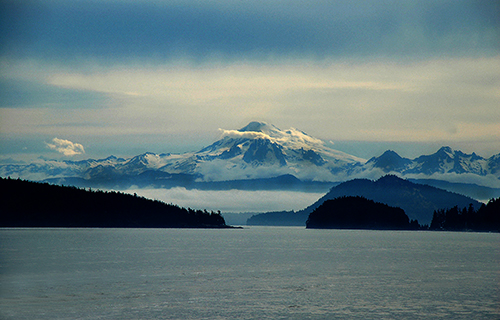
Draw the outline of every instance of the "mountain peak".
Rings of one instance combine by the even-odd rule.
[[[454,156],[455,152],[451,147],[447,146],[442,146],[436,153],[436,155],[443,156],[451,158],[455,157]]]
[[[285,147],[289,146],[298,147],[303,147],[305,149],[309,149],[314,146],[316,148],[319,146],[323,146],[323,141],[319,139],[310,136],[304,132],[294,128],[290,128],[286,130],[282,130],[271,124],[264,122],[253,121],[246,126],[236,131],[230,130],[223,130],[225,136],[231,135],[240,137],[242,136],[262,139],[262,138],[271,140],[273,143],[277,143]]]
[[[391,150],[387,150],[379,157],[375,157],[369,160],[368,162],[373,164],[375,168],[376,167],[380,168],[384,171],[387,172],[404,170],[411,162],[411,160],[402,157],[398,154]]]
[[[389,149],[390,150],[386,150],[383,154],[384,155],[388,155],[400,157],[398,153],[394,151]]]
[[[453,149],[451,147],[447,146],[445,146],[441,147],[438,151],[438,152],[442,151],[440,152],[446,152],[453,153]]]
[[[383,176],[374,182],[376,183],[374,184],[382,185],[397,186],[406,185],[404,184],[408,184],[412,183],[408,181],[397,176],[392,174],[390,174]]]
[[[276,130],[280,130],[273,125],[263,122],[253,121],[249,123],[249,124],[242,128],[237,131],[244,132],[257,132],[268,133],[269,131]]]
[[[377,159],[384,159],[399,160],[403,159],[399,154],[392,150],[387,150]]]

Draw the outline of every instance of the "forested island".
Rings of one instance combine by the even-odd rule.
[[[313,211],[306,222],[306,228],[343,229],[399,230],[421,230],[444,231],[500,232],[500,198],[490,200],[488,204],[484,204],[476,211],[472,205],[461,209],[457,206],[449,209],[440,209],[435,211],[430,225],[420,225],[417,220],[410,220],[403,209],[374,201],[360,196],[345,196],[326,201]]]
[[[487,204],[483,204],[477,211],[471,206],[461,209],[457,206],[449,209],[442,209],[434,211],[433,218],[429,228],[431,230],[454,231],[468,231],[491,232],[500,232],[500,198],[495,199],[491,199]]]
[[[460,208],[467,207],[472,204],[475,210],[479,209],[482,204],[475,199],[430,186],[414,183],[398,177],[394,175],[386,175],[375,181],[364,179],[356,179],[347,181],[339,184],[331,188],[329,192],[322,197],[317,201],[306,208],[297,212],[293,211],[281,211],[256,214],[246,222],[250,225],[289,225],[304,226],[309,214],[326,201],[345,196],[358,196],[394,207],[402,208],[411,220],[416,220],[425,225],[430,225],[432,219],[433,211],[445,208],[451,208],[458,205]]]
[[[187,209],[159,201],[113,191],[107,192],[99,190],[95,191],[82,189],[74,187],[60,186],[20,180],[0,178],[1,201],[0,210],[0,227],[87,227],[140,228],[228,228],[220,212],[216,213],[198,210]]]
[[[417,230],[419,227],[418,221],[414,220],[410,221],[402,208],[394,207],[358,196],[347,196],[326,201],[312,212],[306,222],[306,228],[346,229],[361,229],[384,230]]]

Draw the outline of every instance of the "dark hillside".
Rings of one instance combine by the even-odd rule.
[[[418,229],[418,223],[414,222],[410,223],[408,217],[402,209],[375,202],[362,197],[342,197],[332,200],[327,200],[310,214],[306,224],[307,228],[351,229],[393,230],[401,230]]]
[[[205,211],[196,211],[137,196],[114,192],[90,191],[73,187],[67,187],[17,180],[0,178],[1,203],[0,208],[0,227],[100,227],[177,228],[185,227],[192,228],[218,228],[227,227],[223,218],[219,213],[209,213]]]
[[[247,221],[247,224],[272,225],[292,225],[303,226],[311,212],[312,212],[326,201],[341,197],[350,196],[360,196],[378,202],[386,204],[390,206],[402,208],[411,220],[418,220],[419,224],[429,225],[432,219],[433,212],[436,210],[450,208],[457,206],[461,208],[466,207],[472,204],[473,208],[478,209],[482,204],[478,201],[466,196],[427,185],[413,183],[409,181],[393,175],[387,175],[375,181],[364,179],[356,179],[344,182],[330,189],[330,191],[316,202],[310,206],[302,210],[288,214],[273,212],[263,213],[256,215]]]
[[[330,190],[327,194],[312,205],[298,213],[308,214],[320,205],[327,200],[345,196],[361,196],[374,201],[387,204],[391,206],[402,208],[410,219],[418,220],[420,224],[430,224],[433,212],[438,209],[449,208],[456,206],[463,207],[468,207],[471,203],[475,209],[479,209],[481,203],[474,199],[455,193],[450,192],[431,186],[413,183],[409,181],[393,175],[387,175],[375,181],[364,179],[356,179],[342,183]]]

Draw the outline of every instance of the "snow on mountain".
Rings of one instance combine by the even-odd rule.
[[[387,172],[396,172],[404,174],[423,174],[427,175],[438,174],[457,173],[455,174],[472,173],[478,175],[487,175],[489,172],[490,163],[494,162],[494,157],[487,159],[479,156],[474,153],[470,154],[466,154],[460,151],[456,151],[448,147],[442,147],[436,153],[429,155],[422,155],[412,160],[401,157],[393,151],[387,151],[379,157],[374,157],[367,162],[366,168],[379,168]]]
[[[127,159],[111,157],[98,160],[91,159],[79,161],[60,161],[40,159],[30,164],[12,164],[0,165],[0,176],[33,180],[37,181],[46,179],[67,178],[111,182],[125,179],[128,183],[134,183],[134,179],[171,179],[188,179],[182,181],[192,181],[205,182],[271,178],[290,174],[303,181],[344,181],[355,178],[364,178],[377,179],[388,173],[393,173],[406,178],[437,179],[455,182],[465,182],[496,187],[500,186],[500,153],[487,159],[474,154],[468,154],[445,147],[430,155],[423,155],[414,159],[403,158],[390,149],[380,156],[365,160],[331,148],[322,141],[294,128],[283,130],[264,122],[252,122],[238,130],[221,130],[221,139],[199,151],[181,154],[162,154],[146,153]]]
[[[443,147],[433,154],[420,156],[412,160],[411,159],[403,158],[393,151],[387,151],[379,157],[374,157],[367,161],[362,171],[369,172],[376,170],[381,170],[384,174],[391,173],[396,173],[402,176],[410,178],[433,178],[453,182],[476,183],[487,186],[500,187],[500,154],[493,156],[488,159],[481,157],[474,153],[467,154],[449,147]]]
[[[239,130],[221,130],[222,134],[221,139],[192,155],[196,158],[196,172],[202,174],[207,181],[239,179],[265,178],[287,174],[291,174],[302,180],[332,181],[339,172],[350,171],[354,168],[363,164],[366,160],[326,147],[322,141],[293,128],[282,130],[264,122],[252,122]]]
[[[1,166],[0,171],[1,176],[21,177],[27,179],[40,180],[49,178],[76,177],[87,179],[97,179],[117,177],[121,175],[135,176],[151,170],[172,174],[186,174],[195,176],[198,181],[223,181],[227,180],[268,178],[284,175],[292,175],[302,180],[329,181],[338,180],[338,176],[351,172],[361,166],[366,160],[326,147],[324,142],[296,129],[281,130],[273,125],[262,122],[252,122],[239,130],[221,130],[221,139],[197,152],[187,153],[178,155],[146,153],[127,159],[119,159],[112,156],[102,160],[66,161],[42,161],[29,165],[19,165]]]
[[[453,150],[449,147],[443,147],[435,153],[431,155],[424,155],[417,158],[413,161],[414,164],[412,169],[407,172],[410,173],[423,173],[429,175],[435,173],[456,173],[460,174],[465,173],[471,173],[481,175],[487,174],[487,164],[488,160],[476,155],[475,153],[470,154],[466,154],[460,151]]]
[[[240,179],[247,179],[268,178],[287,174],[291,174],[300,179],[311,180],[330,181],[340,172],[349,171],[365,162],[366,160],[326,147],[322,141],[293,128],[283,131],[272,125],[262,122],[252,122],[239,130],[221,130],[221,139],[197,152],[178,155],[164,155],[146,154],[137,156],[129,160],[117,169],[130,174],[135,174],[141,171],[154,169],[175,174],[187,174],[196,175],[199,181],[220,181]]]
[[[84,176],[87,171],[95,167],[102,166],[106,167],[109,166],[116,167],[127,160],[113,156],[106,157],[108,158],[96,160],[94,159],[89,159],[78,161],[67,160],[61,161],[53,160],[39,159],[29,164],[9,164],[0,166],[0,176],[4,177],[19,178],[36,181],[43,180],[49,178],[71,177],[78,176]]]
[[[487,170],[492,174],[500,177],[500,153],[498,154],[493,156],[488,159],[488,166]]]

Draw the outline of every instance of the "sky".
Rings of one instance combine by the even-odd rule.
[[[147,151],[156,153],[197,151],[221,137],[221,130],[237,130],[252,121],[265,121],[283,129],[294,127],[314,137],[334,143],[334,148],[366,159],[391,149],[408,158],[434,153],[443,145],[487,157],[500,153],[500,2],[495,0],[410,1],[260,0],[72,0],[2,0],[0,4],[0,161],[5,162],[38,158],[79,159],[137,155]]]

